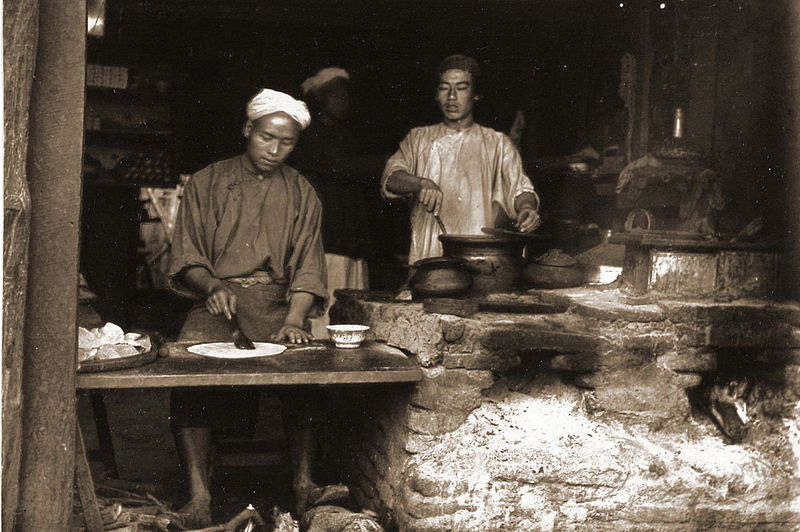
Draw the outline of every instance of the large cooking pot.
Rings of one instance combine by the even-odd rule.
[[[552,249],[537,257],[530,259],[528,264],[522,269],[522,277],[523,283],[530,287],[538,288],[555,289],[579,286],[585,282],[585,273],[581,264],[574,258],[558,249]]]
[[[517,288],[523,264],[522,251],[526,244],[525,240],[519,238],[482,235],[466,235],[446,234],[438,237],[443,245],[443,257],[459,258],[464,259],[475,273],[471,295],[480,297],[493,293],[511,292]]]
[[[409,280],[409,287],[415,299],[434,298],[457,298],[466,296],[470,291],[473,285],[473,275],[465,259],[451,257],[433,257],[416,261],[413,265],[414,272]]]

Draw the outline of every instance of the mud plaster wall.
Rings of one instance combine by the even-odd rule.
[[[342,435],[343,467],[360,503],[383,514],[390,530],[416,531],[471,530],[795,530],[800,524],[800,405],[800,306],[794,303],[649,301],[629,297],[619,289],[576,289],[497,297],[519,301],[555,302],[569,307],[565,313],[533,315],[479,313],[470,319],[423,312],[421,303],[391,303],[362,300],[357,293],[340,296],[332,315],[335,321],[369,324],[375,338],[407,350],[423,369],[425,378],[416,385],[349,397],[347,403],[361,414],[349,418],[362,420]],[[745,380],[749,391],[739,399],[752,418],[738,444],[725,435],[709,414],[710,389]]]

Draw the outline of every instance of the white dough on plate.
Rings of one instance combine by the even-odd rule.
[[[270,356],[279,354],[286,350],[286,346],[263,342],[254,342],[255,349],[251,350],[238,348],[231,342],[216,342],[212,343],[197,344],[188,347],[187,350],[192,353],[204,356],[217,358],[234,359],[258,357]]]

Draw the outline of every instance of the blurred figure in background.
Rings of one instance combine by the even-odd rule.
[[[301,84],[301,91],[306,98],[314,116],[310,127],[304,132],[290,162],[313,184],[323,206],[322,234],[328,275],[329,307],[335,300],[333,296],[334,290],[342,288],[361,289],[369,288],[367,258],[371,250],[371,226],[369,213],[372,208],[369,191],[374,187],[374,176],[378,171],[367,157],[358,155],[358,143],[348,122],[350,103],[350,74],[342,68],[329,67],[321,70]],[[329,322],[327,310],[322,317],[312,320],[312,332],[316,338],[327,338],[326,326]]]

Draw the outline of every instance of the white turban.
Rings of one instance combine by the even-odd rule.
[[[252,97],[247,106],[247,119],[254,121],[266,115],[277,112],[284,112],[293,118],[301,126],[301,130],[306,128],[309,124],[311,120],[310,114],[305,103],[296,99],[285,93],[269,89],[263,89],[258,93]]]
[[[313,92],[335,78],[341,78],[349,80],[350,77],[347,71],[341,68],[335,67],[329,67],[321,70],[311,77],[306,79],[300,86],[302,93],[306,96],[309,92]]]

